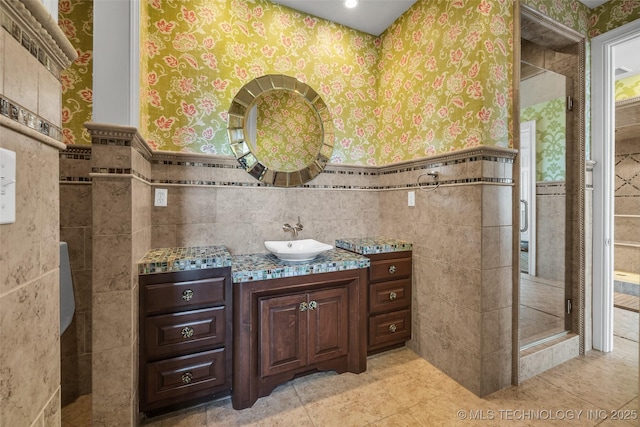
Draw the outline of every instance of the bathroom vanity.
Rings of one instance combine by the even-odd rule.
[[[412,244],[403,240],[380,238],[352,238],[336,240],[336,247],[345,249],[366,256],[371,262],[368,276],[366,317],[368,325],[368,343],[367,347],[368,355],[404,345],[411,337],[412,263]]]
[[[212,398],[229,394],[231,390],[232,368],[232,308],[231,257],[226,248],[219,246],[163,249],[151,251],[139,262],[140,285],[139,336],[140,347],[139,364],[139,377],[140,411],[150,412],[192,402],[199,398]]]
[[[251,407],[259,397],[268,395],[276,386],[303,374],[325,370],[359,373],[366,371],[366,293],[368,258],[336,248],[305,263],[291,263],[278,260],[272,255],[246,255],[233,257],[234,315],[233,341],[234,349],[233,393],[232,400],[235,410]]]

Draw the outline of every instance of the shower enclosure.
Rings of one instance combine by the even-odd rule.
[[[566,76],[522,62],[521,67],[520,100],[520,283],[519,334],[520,349],[525,349],[568,333],[571,329],[571,282],[566,276],[568,231],[567,226],[567,142],[571,137],[571,126],[566,125],[572,121],[573,81]]]

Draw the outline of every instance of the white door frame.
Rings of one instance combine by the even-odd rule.
[[[606,352],[613,351],[613,280],[614,256],[613,245],[614,203],[615,117],[614,46],[640,36],[640,20],[636,20],[591,39],[592,59],[592,76],[591,80],[592,96],[592,158],[595,162],[593,177],[594,192],[593,197],[593,348]]]

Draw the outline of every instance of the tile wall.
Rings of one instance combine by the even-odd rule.
[[[150,170],[150,152],[135,128],[93,124],[87,126],[92,137],[91,169],[92,191],[93,252],[92,273],[92,421],[94,426],[115,426],[138,425],[138,287],[137,262],[151,247],[150,236],[151,189],[149,184]]]
[[[89,175],[91,171],[91,150],[89,146],[72,147],[68,146],[65,150],[60,152],[59,162],[60,174],[60,240],[68,243],[76,307],[73,320],[69,328],[61,337],[61,394],[62,406],[72,402],[79,396],[91,393],[92,333],[91,323],[92,315],[92,188]]]
[[[21,2],[1,2],[0,7],[0,133],[0,148],[16,152],[16,219],[14,223],[0,225],[0,344],[0,426],[60,425],[60,371],[59,216],[58,151],[65,146],[59,141],[61,121],[60,113],[61,89],[58,72],[74,59],[73,49],[57,27],[44,25],[51,17],[40,3],[27,7]]]
[[[615,252],[614,256],[615,270],[634,273],[640,273],[640,234],[640,146],[637,134],[640,121],[640,107],[636,104],[616,106],[615,175],[616,173],[615,184],[614,206],[615,214]]]

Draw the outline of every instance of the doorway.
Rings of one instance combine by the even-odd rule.
[[[634,21],[592,39],[592,158],[596,163],[593,176],[594,185],[593,208],[593,348],[606,352],[613,351],[614,308],[614,279],[613,275],[615,263],[614,252],[615,236],[614,232],[615,214],[614,206],[615,178],[615,52],[617,48],[632,40],[640,38],[640,21]]]

